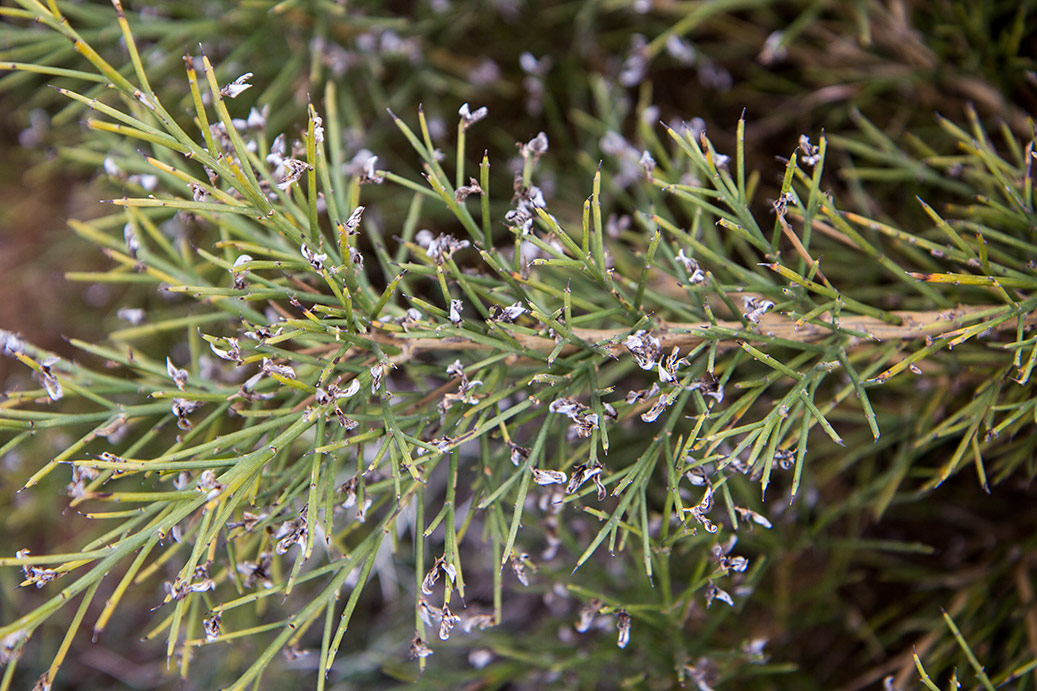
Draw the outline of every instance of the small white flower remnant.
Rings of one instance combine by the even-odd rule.
[[[233,81],[225,86],[220,90],[220,94],[225,97],[233,99],[254,85],[247,82],[252,78],[253,73],[248,72],[243,74]]]
[[[493,661],[494,657],[492,650],[485,648],[478,648],[470,651],[468,657],[468,663],[477,669],[483,669]]]
[[[676,399],[678,392],[673,391],[669,393],[661,393],[657,400],[649,410],[641,414],[640,418],[643,422],[650,423],[655,422],[665,409],[671,405]]]
[[[666,43],[666,49],[668,54],[678,62],[686,66],[690,66],[694,64],[696,59],[696,52],[693,46],[686,40],[675,34],[671,34]]]
[[[214,342],[210,342],[210,350],[218,357],[225,360],[237,362],[239,364],[243,363],[238,339],[233,337],[228,337],[225,339],[230,347],[226,350],[218,348]]]
[[[474,389],[482,384],[481,380],[470,381],[464,371],[460,360],[456,360],[447,368],[446,373],[452,377],[460,379],[457,392],[447,392],[437,406],[441,414],[445,414],[455,403],[472,404],[477,403],[480,397],[472,393]]]
[[[375,184],[382,184],[385,179],[385,174],[377,171],[377,167],[378,156],[372,155],[365,159],[362,166],[362,174],[359,179],[359,184],[364,184],[368,183]]]
[[[782,31],[778,30],[769,34],[757,58],[761,64],[767,66],[784,61],[787,56],[788,52],[787,48],[784,43],[784,35]]]
[[[132,258],[137,259],[140,249],[140,245],[133,226],[130,222],[124,225],[124,239],[127,249],[127,251]]]
[[[243,575],[242,585],[246,588],[253,588],[258,582],[266,589],[272,588],[273,583],[269,572],[272,562],[272,556],[270,552],[263,551],[259,556],[257,562],[245,561],[237,564],[237,571]]]
[[[621,609],[616,613],[618,635],[617,646],[623,650],[628,645],[630,637],[630,633],[631,617],[625,609]]]
[[[734,606],[733,600],[729,593],[718,587],[710,580],[706,588],[705,597],[707,608],[711,607],[713,601],[718,600],[727,604],[732,607]]]
[[[750,296],[746,296],[743,300],[743,308],[745,311],[742,316],[753,324],[758,324],[765,313],[774,308],[775,304],[772,300]]]
[[[468,197],[474,194],[482,195],[483,191],[482,188],[474,178],[469,178],[469,184],[458,188],[455,193],[455,200],[460,203],[466,201]]]
[[[621,86],[632,87],[639,85],[644,79],[648,64],[648,45],[644,36],[640,34],[634,34],[631,40],[630,52],[623,64],[618,79]]]
[[[152,110],[156,110],[156,105],[153,99],[139,90],[134,90],[133,97],[146,107]]]
[[[712,667],[711,661],[707,658],[699,658],[694,665],[685,665],[683,669],[686,676],[695,683],[699,691],[714,691],[714,689],[709,683]]]
[[[562,484],[566,483],[567,477],[565,473],[561,471],[549,470],[545,470],[534,468],[530,468],[535,484],[544,486],[554,484]]]
[[[707,372],[703,377],[687,386],[686,390],[699,390],[703,396],[707,396],[713,398],[717,403],[721,403],[724,398],[724,389],[722,385],[711,373]]]
[[[198,478],[197,489],[202,492],[206,492],[206,500],[210,501],[218,496],[226,487],[217,481],[214,471],[207,469]]]
[[[477,108],[475,111],[470,111],[468,102],[465,102],[458,111],[458,114],[461,118],[461,126],[463,130],[467,130],[470,126],[483,119],[488,115],[488,110],[485,106]]]
[[[681,358],[679,346],[674,346],[670,354],[666,359],[659,362],[657,368],[659,376],[660,382],[665,383],[671,383],[676,381],[680,368],[688,365],[686,358]]]
[[[198,401],[193,401],[181,398],[174,398],[172,402],[171,409],[173,415],[177,417],[177,421],[178,426],[181,430],[188,431],[192,428],[192,423],[188,420],[187,416],[203,405]]]
[[[508,446],[511,448],[510,459],[513,465],[518,466],[529,457],[531,450],[528,448],[520,446],[512,442],[508,442]]]
[[[699,504],[683,511],[691,514],[698,522],[702,524],[706,531],[712,534],[718,533],[719,528],[706,516],[712,509],[714,491],[712,486],[707,486],[705,493]]]
[[[204,618],[203,625],[206,641],[214,641],[219,637],[221,624],[222,615],[221,612],[213,612]]]
[[[170,358],[167,355],[166,363],[167,373],[179,390],[183,391],[188,378],[188,372],[184,369],[179,369],[172,363]]]
[[[494,614],[473,614],[466,617],[462,624],[462,628],[466,633],[470,633],[477,628],[478,630],[482,631],[489,627],[493,627],[497,624]]]
[[[421,592],[425,595],[430,597],[433,593],[433,589],[439,577],[441,571],[446,572],[445,556],[441,556],[436,559],[434,563],[423,579],[421,586]]]
[[[640,330],[624,339],[624,345],[631,353],[640,368],[644,370],[651,370],[655,368],[662,354],[661,341],[646,330]]]
[[[258,130],[262,130],[266,125],[267,118],[269,113],[269,103],[259,110],[255,107],[251,107],[245,123],[247,129]]]
[[[526,96],[525,103],[527,112],[534,116],[539,115],[543,108],[543,99],[546,92],[545,78],[551,67],[552,61],[548,56],[538,59],[529,52],[524,52],[520,57],[519,63],[521,68],[526,74],[522,81]]]
[[[679,263],[683,265],[689,276],[689,281],[693,284],[697,285],[703,283],[706,279],[706,275],[696,260],[685,255],[682,247],[675,258]]]
[[[771,522],[767,518],[756,512],[750,509],[736,506],[735,511],[743,518],[751,521],[767,529],[771,529],[773,527]]]
[[[629,391],[626,395],[625,400],[626,403],[632,405],[642,400],[646,400],[653,397],[661,391],[658,383],[653,383],[649,389]]]
[[[425,248],[427,256],[434,261],[437,265],[441,265],[447,260],[456,252],[470,246],[470,242],[466,240],[459,240],[448,234],[442,234],[430,240]]]
[[[80,499],[85,496],[85,483],[90,480],[94,479],[100,474],[97,469],[85,466],[75,465],[72,470],[72,482],[66,486],[66,490],[69,496],[75,499]]]
[[[801,154],[800,160],[806,165],[812,167],[820,162],[820,151],[818,146],[813,145],[807,135],[801,135],[799,139],[799,148]]]
[[[0,639],[0,667],[18,658],[22,651],[21,647],[28,634],[23,628],[15,631]]]
[[[522,585],[528,587],[529,583],[528,575],[526,571],[526,564],[531,562],[528,554],[525,553],[517,555],[513,553],[509,562],[516,577]]]
[[[314,139],[316,143],[324,143],[324,130],[322,118],[317,114],[315,110],[311,110],[311,119],[313,123],[314,135]]]
[[[491,306],[490,312],[491,320],[506,323],[514,323],[520,316],[529,310],[520,302],[516,302],[509,306],[502,308],[496,305]]]
[[[242,521],[231,521],[226,524],[228,529],[240,527],[244,529],[246,533],[252,532],[260,521],[268,517],[268,513],[254,514],[247,511],[242,511]]]
[[[411,642],[409,653],[409,658],[411,659],[426,658],[432,655],[434,651],[426,644],[420,636],[416,633]]]
[[[712,557],[719,567],[725,571],[730,570],[738,572],[744,572],[747,568],[749,563],[747,558],[742,556],[728,556],[731,550],[737,542],[737,536],[731,536],[733,537],[724,544],[716,544],[712,547],[711,552]]]
[[[378,392],[378,389],[381,384],[384,374],[384,369],[382,364],[377,364],[372,366],[369,371],[372,379],[371,384],[371,394],[375,396]]]
[[[310,248],[304,241],[301,245],[300,250],[302,256],[311,266],[318,273],[323,271],[328,257],[326,253],[317,253],[310,249]]]
[[[0,354],[13,356],[17,353],[24,353],[24,344],[18,336],[12,332],[0,329]]]
[[[768,642],[768,638],[755,638],[743,643],[741,650],[746,656],[750,658],[750,662],[754,664],[762,664],[766,662],[768,658],[764,653],[764,649]]]
[[[449,321],[455,326],[460,324],[462,320],[461,313],[463,306],[462,300],[457,299],[452,299],[450,304],[449,317]]]
[[[282,523],[274,535],[274,539],[279,540],[275,548],[275,552],[279,555],[284,555],[294,545],[299,545],[300,551],[305,551],[308,537],[308,529],[305,517],[299,516],[300,517]]]
[[[285,135],[282,133],[275,138],[270,147],[270,151],[266,157],[266,162],[275,169],[283,163],[287,148]]]
[[[117,318],[121,319],[128,322],[133,325],[140,325],[145,320],[146,314],[144,310],[139,308],[120,308],[116,314]]]
[[[57,357],[44,360],[40,365],[38,375],[43,385],[48,397],[52,401],[57,401],[63,398],[63,390],[59,380],[54,372],[52,368],[59,360]]]
[[[657,164],[654,158],[647,149],[642,152],[639,163],[643,169],[646,178],[651,178],[651,175]]]
[[[545,132],[541,131],[537,135],[527,142],[517,144],[520,156],[525,160],[531,158],[535,161],[548,151],[549,145],[548,137]]]
[[[190,594],[209,591],[215,589],[215,583],[205,575],[205,567],[199,567],[196,572],[200,569],[201,580],[185,582],[178,577],[172,582],[167,581],[162,584],[167,594],[164,602],[177,601],[182,600]]]
[[[26,583],[26,585],[33,584],[37,589],[41,589],[47,584],[57,579],[59,575],[56,571],[52,569],[36,567],[28,564],[23,564],[22,568]],[[16,552],[15,557],[17,560],[25,559],[30,553],[28,549],[23,549]]]
[[[441,611],[441,618],[439,632],[439,639],[445,641],[449,639],[452,629],[461,621],[461,617],[453,614],[445,602]]]
[[[578,619],[574,629],[579,633],[585,633],[589,631],[596,617],[602,609],[603,603],[600,599],[594,598],[579,610]]]
[[[112,177],[118,177],[123,173],[115,161],[109,157],[106,157],[103,162],[103,168],[106,174]]]
[[[284,170],[282,178],[277,184],[278,189],[285,191],[294,183],[298,181],[304,173],[313,167],[306,162],[295,158],[287,158],[282,161],[281,166]]]
[[[594,429],[598,428],[599,418],[597,414],[590,411],[589,407],[571,398],[561,398],[551,402],[549,412],[568,416],[573,423],[570,428],[580,438],[586,438],[590,437]]]
[[[290,379],[295,379],[296,375],[293,368],[288,365],[278,365],[268,358],[264,357],[261,363],[261,371],[268,376],[277,375]]]
[[[237,257],[229,270],[233,278],[233,285],[235,289],[240,290],[245,289],[246,285],[245,279],[250,270],[246,269],[240,269],[241,266],[254,260],[249,254],[242,254]]]
[[[603,501],[605,497],[605,487],[601,480],[603,466],[599,461],[595,460],[572,467],[572,474],[566,489],[566,494],[574,494],[588,480],[592,480],[596,488],[598,501]]]

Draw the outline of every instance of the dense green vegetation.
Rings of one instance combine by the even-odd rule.
[[[1036,11],[1031,2],[732,1],[343,3],[329,0],[139,3],[17,0],[0,7],[0,94],[26,170],[4,175],[15,185],[60,178],[95,196],[41,263],[67,267],[65,291],[96,291],[91,311],[73,310],[46,329],[68,338],[49,347],[0,330],[7,375],[0,407],[0,688],[347,688],[411,682],[431,687],[780,689],[1037,688],[1035,448],[1037,444],[1037,215],[1033,198]]]

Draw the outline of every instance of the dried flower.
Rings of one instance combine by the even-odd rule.
[[[567,478],[565,472],[550,470],[543,470],[535,468],[531,468],[534,482],[539,485],[564,484]]]
[[[714,600],[719,600],[733,607],[734,603],[729,593],[718,587],[710,580],[706,586],[705,597],[707,608],[709,608]]]
[[[777,30],[769,34],[757,58],[760,63],[766,66],[785,60],[787,56],[788,52],[787,48],[784,44],[784,32]]]
[[[296,375],[294,369],[288,365],[278,365],[268,358],[264,357],[261,363],[261,371],[268,376],[276,375],[290,379],[295,379]]]
[[[624,340],[624,346],[631,352],[640,368],[644,370],[652,370],[658,362],[662,352],[660,339],[645,330],[639,330]]]
[[[462,300],[456,299],[452,299],[450,303],[449,320],[453,325],[459,325],[462,320],[461,313],[463,306]]]
[[[599,461],[595,460],[573,467],[571,478],[566,488],[567,494],[574,494],[588,480],[593,480],[597,490],[598,501],[604,500],[605,494],[605,488],[601,480],[601,476],[603,469],[602,465]]]
[[[526,564],[529,560],[529,556],[526,554],[517,555],[513,553],[510,562],[513,571],[516,577],[522,585],[528,587],[529,583],[528,576],[526,570]]]
[[[744,518],[745,518],[767,529],[771,529],[772,525],[770,521],[760,514],[750,509],[736,506],[735,511]]]
[[[468,185],[457,188],[455,195],[456,201],[460,203],[465,201],[471,194],[482,194],[483,192],[482,188],[474,178],[470,178]]]
[[[220,611],[211,613],[203,619],[203,625],[206,641],[215,641],[219,636],[220,632],[222,615]]]
[[[252,588],[257,582],[262,584],[264,588],[270,589],[273,584],[269,572],[272,562],[272,555],[268,552],[261,552],[257,562],[246,561],[237,565],[237,571],[244,576],[243,581],[244,588]]]
[[[166,361],[167,373],[179,390],[183,391],[187,381],[188,373],[185,369],[179,369],[175,367],[167,355]]]
[[[469,663],[476,669],[482,669],[491,663],[494,657],[492,650],[485,648],[478,648],[469,652],[468,659]]]
[[[684,251],[681,247],[675,259],[682,264],[689,275],[688,280],[693,284],[700,284],[705,281],[706,275],[694,258],[690,258],[684,255]]]
[[[220,94],[225,97],[233,99],[253,86],[247,82],[252,78],[253,73],[248,72],[243,74],[233,81],[225,86],[220,90]]]
[[[421,585],[421,590],[423,594],[428,596],[432,595],[435,584],[438,580],[440,571],[446,560],[441,556],[436,559],[432,567],[426,574]]]
[[[274,539],[279,540],[275,548],[275,552],[279,555],[285,554],[294,545],[298,544],[301,551],[305,551],[308,537],[308,529],[305,517],[301,516],[285,522],[280,525],[274,535]]]
[[[320,272],[324,271],[324,262],[327,261],[328,255],[323,253],[319,254],[311,250],[307,244],[303,242],[300,249],[302,257],[312,266],[315,271]]]
[[[462,129],[467,129],[472,125],[486,117],[488,113],[488,109],[484,106],[476,109],[474,112],[469,110],[469,105],[467,102],[462,105],[458,111],[458,115],[461,117]]]
[[[411,642],[409,653],[410,659],[427,658],[433,654],[433,650],[429,648],[420,636],[416,633]]]
[[[693,46],[687,41],[675,34],[671,34],[668,38],[665,45],[668,54],[680,63],[687,66],[694,65],[696,58],[696,52]]]
[[[575,626],[576,631],[580,633],[586,633],[590,628],[595,618],[601,610],[603,604],[601,600],[595,598],[590,600],[587,604],[580,609],[577,622]]]
[[[462,620],[459,616],[453,615],[447,604],[444,604],[441,611],[441,619],[439,631],[439,638],[444,641],[448,640],[453,627]]]
[[[304,161],[293,158],[287,158],[282,161],[281,166],[284,171],[280,181],[276,184],[279,190],[287,190],[291,185],[299,180],[304,173],[313,168],[310,164]]]
[[[58,358],[48,358],[40,364],[39,377],[43,385],[48,397],[52,401],[57,401],[63,398],[63,390],[59,380],[51,367],[58,362]]]
[[[520,156],[524,159],[533,158],[534,161],[547,152],[549,146],[549,142],[546,133],[541,131],[533,138],[524,144],[520,143],[518,145]]]
[[[178,398],[174,398],[172,402],[171,409],[173,415],[177,417],[179,429],[187,431],[191,429],[192,425],[186,416],[202,406],[201,402]]]
[[[623,649],[629,644],[631,618],[628,612],[624,609],[620,609],[616,614],[618,635],[617,644],[619,648]]]
[[[425,252],[436,264],[441,265],[452,256],[455,252],[470,246],[470,242],[466,240],[458,240],[451,235],[447,234],[442,234],[430,241]]]
[[[514,323],[520,316],[529,310],[520,302],[516,302],[506,307],[502,308],[496,305],[492,306],[490,311],[491,319],[495,321],[506,323]]]
[[[806,165],[812,167],[820,162],[820,152],[819,147],[813,145],[807,135],[801,135],[799,139],[799,149],[801,153],[800,160]]]

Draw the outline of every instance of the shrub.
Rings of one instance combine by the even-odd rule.
[[[1033,64],[1018,49],[1036,31],[1024,7],[997,37],[971,13],[923,37],[906,16],[868,2],[846,9],[739,2],[614,9],[581,4],[481,11],[479,4],[435,3],[410,17],[368,14],[334,3],[242,3],[216,18],[209,4],[137,11],[28,0],[8,9],[5,89],[55,114],[35,136],[56,145],[60,160],[100,171],[119,190],[105,215],[69,225],[108,258],[106,269],[69,272],[71,280],[126,288],[104,343],[69,339],[75,355],[53,353],[3,331],[3,353],[27,366],[38,383],[9,390],[1,407],[2,452],[32,491],[65,489],[78,516],[72,545],[30,550],[16,519],[5,527],[7,584],[33,588],[4,596],[4,689],[16,679],[19,656],[39,639],[53,662],[25,673],[47,689],[91,622],[94,636],[164,641],[158,654],[199,687],[292,683],[302,665],[309,685],[419,680],[427,685],[710,686],[828,688],[835,684],[945,684],[966,664],[981,687],[1034,684],[1033,506],[1036,337],[1032,124],[1011,97]],[[932,120],[929,75],[977,34],[985,41],[958,69],[1000,75],[1000,82],[958,85],[967,96],[1005,111],[992,137],[975,108]],[[666,93],[693,74],[717,100],[710,122],[687,117],[689,95]],[[735,38],[728,47],[683,38],[708,26]],[[796,130],[805,93],[819,86],[811,128]],[[895,43],[906,72],[881,77]],[[926,113],[909,111],[912,79]],[[64,127],[82,117],[86,133]]]

